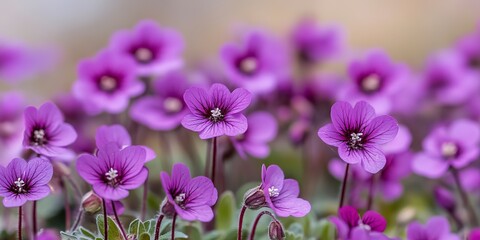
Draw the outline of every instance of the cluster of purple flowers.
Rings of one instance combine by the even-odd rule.
[[[264,235],[271,239],[282,239],[296,234],[295,227],[287,217],[304,218],[309,229],[317,226],[320,217],[328,219],[325,229],[302,231],[302,239],[319,239],[314,234],[335,231],[329,238],[344,240],[396,239],[392,234],[403,236],[410,240],[480,239],[476,205],[480,183],[480,108],[478,94],[480,90],[480,28],[449,48],[440,50],[429,57],[422,72],[416,72],[379,49],[372,49],[347,58],[344,32],[336,26],[319,25],[311,19],[305,19],[292,29],[289,46],[277,36],[263,29],[248,29],[240,33],[240,38],[219,47],[217,63],[193,70],[185,66],[183,57],[184,41],[180,33],[148,20],[142,21],[131,30],[122,30],[114,34],[106,47],[78,64],[77,77],[69,93],[60,95],[38,107],[26,106],[26,97],[16,92],[7,92],[0,97],[0,193],[5,208],[19,207],[18,239],[22,239],[22,229],[33,239],[60,239],[56,230],[37,228],[37,202],[51,194],[64,200],[65,228],[62,235],[88,239],[85,235],[109,239],[112,226],[118,228],[122,239],[156,239],[172,238],[188,227],[196,227],[206,240],[222,234],[211,227],[223,205],[217,201],[234,189],[241,189],[243,197],[240,209],[232,209],[228,216],[238,212],[237,239],[242,240],[249,213],[256,214],[249,236],[253,240],[262,216],[269,216],[271,221]],[[45,63],[38,63],[38,52],[0,42],[0,78],[10,81],[38,71],[46,69]],[[79,226],[103,208],[103,226],[98,226],[98,235]],[[337,210],[333,210],[333,198],[326,196],[334,184],[328,183],[327,172],[341,182]],[[121,215],[137,217],[145,232],[124,228],[126,221]],[[345,76],[322,68],[326,62],[345,62]],[[250,173],[261,166],[254,161],[244,161],[252,158],[263,159],[260,176]],[[199,145],[207,147],[205,161],[199,158]],[[176,224],[177,217],[185,222],[200,221],[205,225]],[[261,183],[245,188],[241,184],[255,180]],[[160,141],[160,149],[152,148],[156,134]],[[421,192],[433,192],[433,200]],[[320,192],[317,185],[328,185]],[[205,176],[196,176],[204,168]],[[25,222],[31,222],[32,226],[21,226]],[[424,185],[417,182],[431,180]]]

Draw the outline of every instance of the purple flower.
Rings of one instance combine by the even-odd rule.
[[[135,62],[124,55],[105,50],[98,53],[95,57],[84,60],[78,65],[78,78],[74,84],[72,89],[74,96],[83,103],[87,112],[91,114],[97,114],[103,111],[115,114],[122,112],[127,108],[130,98],[140,95],[144,91],[145,87],[143,83],[136,78],[135,69]]]
[[[30,106],[25,109],[25,127],[23,143],[24,147],[28,148],[40,155],[57,159],[70,161],[74,156],[73,152],[65,148],[76,140],[77,136],[76,132],[72,126],[64,122],[63,116],[59,109],[52,102],[48,102],[37,108]]]
[[[394,139],[398,131],[398,125],[395,119],[387,115],[379,116],[375,116],[375,110],[368,104],[362,101],[357,103],[353,108],[349,103],[343,102],[337,102],[332,106],[331,113],[332,124],[328,124],[318,130],[318,135],[326,144],[338,147],[339,157],[349,164],[353,164],[360,163],[367,172],[376,173],[382,169],[386,163],[386,159],[384,153],[381,148],[382,145]]]
[[[132,31],[124,30],[117,32],[112,38],[110,42],[110,49],[116,52],[129,57],[136,63],[136,71],[139,76],[155,76],[163,74],[171,70],[179,68],[183,65],[183,60],[180,58],[184,48],[184,43],[180,34],[172,29],[159,27],[156,22],[149,20],[144,20],[137,24]]]
[[[98,127],[97,131],[95,139],[96,139],[96,144],[98,149],[102,149],[107,148],[107,146],[113,143],[120,150],[132,145],[130,136],[127,131],[124,127],[120,125],[104,126],[106,125]],[[147,162],[154,159],[156,156],[155,152],[151,148],[144,146],[138,146],[145,150],[146,155],[145,162]]]
[[[266,112],[255,112],[247,117],[248,127],[247,131],[243,134],[236,137],[231,138],[233,145],[238,153],[243,159],[247,159],[247,153],[254,157],[260,158],[264,158],[268,156],[270,152],[270,149],[267,143],[271,141],[277,136],[277,122],[273,116]]]
[[[182,74],[178,72],[171,72],[154,81],[154,86],[155,96],[147,96],[137,100],[132,106],[130,112],[132,119],[148,127],[153,130],[172,130],[178,127],[184,117],[189,111],[183,99],[183,95],[185,91],[189,86],[186,77]]]
[[[374,211],[368,211],[360,218],[358,211],[354,208],[350,206],[345,206],[340,208],[338,213],[338,217],[334,216],[328,218],[336,226],[338,237],[340,240],[381,239],[389,239],[384,235],[382,234],[386,227],[387,223],[384,217],[380,214]]]
[[[480,239],[480,228],[475,228],[471,230],[467,238],[467,240],[475,240]]]
[[[49,195],[50,191],[48,184],[52,177],[53,173],[53,168],[50,162],[47,160],[39,158],[34,158],[28,161],[28,162],[20,158],[15,158],[9,163],[7,167],[0,166],[0,196],[4,197],[3,204],[6,207],[20,207],[28,201],[34,201],[39,200]]]
[[[386,114],[390,112],[392,108],[393,95],[401,89],[405,82],[408,76],[408,69],[404,65],[395,63],[382,51],[376,50],[366,54],[365,59],[355,60],[350,63],[348,69],[348,73],[351,81],[343,90],[339,92],[339,96],[340,100],[347,100],[352,103],[363,100],[366,101],[374,107],[378,113]]]
[[[173,167],[171,177],[165,172],[161,172],[160,176],[163,188],[166,194],[166,200],[162,207],[162,211],[164,214],[171,215],[165,212],[168,208],[168,212],[173,211],[184,220],[191,221],[198,220],[204,222],[208,222],[212,220],[214,215],[212,207],[216,202],[218,197],[218,193],[211,180],[203,176],[199,176],[191,178],[189,170],[187,166],[181,163],[176,163]]]
[[[343,51],[344,45],[344,33],[339,27],[333,26],[323,26],[318,24],[312,19],[304,19],[296,25],[297,26],[293,29],[292,38],[298,56],[301,61],[316,63],[314,62],[322,62],[330,58],[338,56]]]
[[[38,234],[36,238],[34,239],[39,240],[59,240],[61,239],[59,234],[57,230],[51,229],[42,229]]]
[[[459,236],[450,232],[450,226],[447,219],[441,216],[436,216],[430,218],[427,223],[423,226],[417,222],[410,223],[407,227],[406,231],[407,239],[412,240],[437,239],[446,240],[460,240]]]
[[[224,66],[226,77],[238,86],[245,88],[254,94],[261,94],[271,92],[277,86],[279,79],[285,75],[286,63],[286,51],[274,37],[264,32],[256,30],[253,30],[244,35],[242,45],[230,43],[223,46],[221,50],[221,58]]]
[[[0,97],[0,165],[6,166],[10,160],[20,155],[23,148],[24,117],[25,100],[21,94],[14,92],[5,92]]]
[[[297,181],[292,179],[285,179],[284,174],[280,167],[276,165],[271,165],[267,169],[265,165],[262,165],[262,182],[260,188],[263,190],[266,202],[270,208],[274,211],[277,216],[284,217],[292,216],[295,217],[302,217],[308,214],[311,209],[310,203],[304,199],[298,198],[299,194],[299,186]]]
[[[461,119],[462,120],[457,120],[448,126],[441,126],[434,129],[423,141],[423,152],[417,154],[413,160],[412,167],[413,171],[420,175],[431,178],[437,178],[442,176],[447,171],[449,167],[461,168],[466,166],[477,158],[479,154],[478,144],[480,141],[480,129],[477,123],[469,120]]]
[[[456,47],[456,49],[460,54],[463,60],[464,66],[480,74],[480,43],[479,45],[480,39],[480,27],[476,31],[466,36],[459,41]]]
[[[184,127],[195,132],[200,132],[200,139],[207,139],[224,135],[230,136],[234,136],[245,133],[248,126],[247,119],[241,112],[248,107],[251,101],[251,94],[246,90],[242,88],[235,89],[233,92],[230,92],[227,87],[221,84],[213,84],[208,91],[201,88],[193,87],[187,90],[184,95],[184,100],[190,111],[181,122]]]
[[[148,175],[148,170],[144,166],[146,155],[145,151],[142,147],[134,146],[129,146],[120,150],[115,143],[109,143],[104,147],[99,149],[97,156],[86,154],[82,154],[77,161],[77,170],[80,176],[87,182],[92,185],[94,192],[104,199],[113,200],[120,200],[127,197],[129,194],[128,190],[136,189],[144,183]]]

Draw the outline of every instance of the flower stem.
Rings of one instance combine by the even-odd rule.
[[[76,230],[80,224],[81,221],[83,216],[83,210],[81,206],[78,211],[76,219],[73,225],[70,230],[70,232],[72,232]]]
[[[124,238],[127,240],[128,238],[124,228],[118,216],[114,202],[115,201],[111,201],[113,213],[114,213],[114,216],[117,223],[118,224]]]
[[[277,221],[277,219],[273,216],[271,212],[267,211],[263,211],[259,213],[255,219],[254,223],[252,227],[252,229],[250,233],[250,240],[254,240],[255,232],[258,224],[262,216],[266,214],[270,216],[274,221]]]
[[[146,214],[146,209],[147,203],[146,205],[148,194],[148,179],[149,171],[147,167],[147,179],[144,183],[143,188],[142,202],[141,209],[141,214],[140,218],[143,222],[144,221]]]
[[[469,216],[470,224],[473,226],[477,226],[479,225],[478,220],[475,213],[475,210],[465,190],[461,184],[459,177],[458,172],[455,168],[451,167],[450,170],[453,176],[458,189],[458,191],[463,202],[463,204],[467,209]]]
[[[160,235],[160,229],[162,221],[164,217],[164,215],[162,214],[160,214],[157,220],[155,231],[155,235],[154,240],[158,240]]]
[[[213,184],[215,185],[215,181],[216,167],[217,147],[217,137],[214,137],[212,141],[212,158],[211,165],[212,163],[211,175],[211,179]]]
[[[32,226],[33,238],[36,239],[37,231],[37,201],[33,201],[32,210]]]
[[[367,206],[366,210],[371,210],[372,206],[373,206],[373,202],[375,195],[375,175],[372,175],[370,179],[369,193],[368,197]]]
[[[242,240],[242,230],[243,220],[245,212],[247,209],[247,208],[244,204],[240,212],[238,227],[237,240]]]
[[[18,213],[18,240],[22,240],[22,206],[19,206]]]
[[[65,217],[65,229],[69,229],[71,224],[70,219],[71,221],[71,212],[69,200],[68,190],[65,184],[65,182],[61,177],[60,184],[61,189],[62,187],[64,201]],[[35,224],[34,227],[35,229]]]
[[[171,235],[171,240],[174,240],[175,238],[175,226],[177,214],[175,213],[172,220],[172,224]]]
[[[339,209],[343,206],[344,200],[346,189],[348,178],[348,176],[350,164],[347,163],[345,170],[344,177],[342,183],[340,196],[339,203]]]
[[[108,219],[107,214],[106,203],[105,199],[102,199],[103,206],[104,220],[104,240],[108,240]]]

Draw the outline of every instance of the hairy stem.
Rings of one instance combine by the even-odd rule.
[[[212,141],[212,158],[211,165],[212,163],[211,174],[211,179],[214,185],[215,185],[215,181],[216,167],[217,149],[217,137],[214,137]]]
[[[172,220],[172,224],[171,235],[171,240],[174,240],[175,238],[175,226],[177,214],[175,213]]]
[[[242,232],[243,220],[245,212],[247,209],[248,208],[244,205],[241,210],[240,213],[238,225],[237,240],[242,240]]]
[[[104,199],[102,199],[103,206],[104,220],[104,240],[108,240],[108,219],[106,205],[106,200]]]
[[[348,175],[350,166],[351,165],[347,163],[345,170],[344,176],[341,187],[341,191],[339,201],[339,209],[343,206],[346,190],[347,183],[348,179]]]
[[[81,221],[83,216],[83,210],[81,206],[78,211],[76,219],[73,225],[70,230],[70,232],[72,232],[76,230],[80,224]]]
[[[18,240],[22,240],[22,206],[19,206],[18,213]]]
[[[147,167],[147,179],[144,184],[143,187],[142,203],[141,208],[141,214],[140,218],[143,222],[144,221],[146,214],[147,203],[148,191],[148,180],[149,170]]]
[[[37,201],[33,201],[32,210],[32,228],[33,238],[36,239],[37,231]]]
[[[266,214],[267,215],[269,215],[274,221],[278,221],[277,220],[273,215],[271,212],[267,211],[263,211],[259,213],[255,219],[255,220],[252,226],[252,230],[251,230],[249,239],[252,240],[254,240],[255,232],[258,224],[262,216]]]
[[[162,221],[164,217],[163,213],[162,215],[161,213],[158,217],[155,229],[155,235],[154,240],[158,240],[160,235],[160,229]]]
[[[118,216],[114,202],[115,201],[111,201],[112,207],[112,208],[114,215],[116,221],[120,229],[125,240],[129,239],[128,238],[125,230]]]

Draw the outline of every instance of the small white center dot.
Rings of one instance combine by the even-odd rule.
[[[362,89],[366,92],[374,92],[378,90],[380,86],[380,79],[378,75],[376,74],[371,74],[362,80],[361,85]]]
[[[165,110],[170,113],[175,113],[181,110],[183,105],[181,101],[178,99],[173,97],[169,97],[164,100],[163,105]]]
[[[280,192],[279,193],[279,189],[274,186],[270,186],[272,187],[268,188],[269,196],[272,197],[278,197]]]
[[[106,180],[113,181],[118,177],[118,171],[112,168],[110,168],[110,170],[106,173],[105,174],[106,178],[108,179]]]
[[[100,80],[100,88],[104,91],[109,92],[115,90],[117,86],[117,82],[114,78],[107,76],[103,76]]]
[[[441,151],[443,156],[448,158],[456,156],[458,152],[458,148],[456,144],[452,142],[446,142],[441,145]]]
[[[240,66],[241,71],[246,74],[251,74],[255,72],[257,70],[258,66],[258,62],[256,58],[252,57],[248,57],[246,58],[245,58],[241,61]]]
[[[186,195],[185,193],[181,193],[175,197],[175,202],[178,204],[183,203],[185,201]]]
[[[146,63],[152,60],[153,56],[153,55],[152,51],[147,48],[145,48],[141,47],[143,48],[138,48],[135,52],[135,57],[139,62],[143,62]]]

